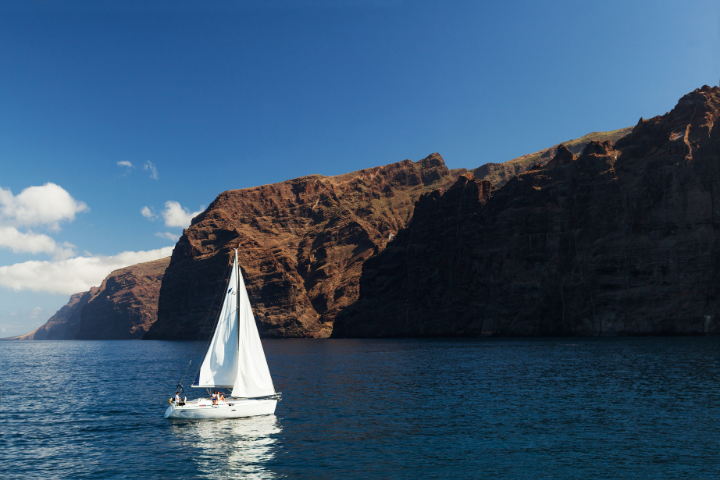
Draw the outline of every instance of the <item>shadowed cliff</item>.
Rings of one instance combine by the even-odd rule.
[[[358,301],[337,316],[333,337],[521,335],[627,335],[714,334],[720,331],[718,298],[720,258],[720,130],[714,127],[720,113],[720,89],[704,87],[683,97],[669,114],[641,121],[613,146],[610,142],[590,142],[579,157],[561,147],[552,161],[513,178],[499,189],[466,173],[446,192],[433,191],[419,198],[411,224],[400,232],[390,246],[364,264]]]
[[[471,171],[477,179],[487,180],[497,187],[502,186],[513,177],[525,172],[535,165],[543,166],[556,156],[558,148],[562,146],[574,154],[580,154],[591,141],[609,141],[613,143],[631,132],[633,127],[629,127],[607,132],[593,132],[577,139],[567,141],[552,147],[546,148],[537,152],[521,156],[502,163],[487,163]]]

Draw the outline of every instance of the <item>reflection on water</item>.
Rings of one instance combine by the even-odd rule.
[[[275,474],[266,468],[275,455],[277,436],[282,430],[276,415],[236,419],[195,421],[171,420],[170,432],[182,445],[186,451],[197,450],[194,460],[199,475],[208,478],[227,478],[229,472],[247,478],[276,478]]]

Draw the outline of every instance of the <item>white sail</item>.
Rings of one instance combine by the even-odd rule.
[[[267,363],[242,275],[239,272],[240,316],[240,344],[237,373],[232,393],[232,397],[258,397],[276,394]]]
[[[232,271],[215,332],[197,377],[193,383],[192,387],[231,388],[236,382],[238,363],[238,355],[237,286],[238,259],[236,254]]]

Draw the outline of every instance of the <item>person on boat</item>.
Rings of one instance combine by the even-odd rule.
[[[212,398],[211,396],[212,402],[212,404],[215,405],[217,404],[218,398],[217,391],[213,391]]]
[[[175,397],[175,401],[176,405],[182,406],[186,404],[184,402],[179,395],[179,392],[176,391]]]

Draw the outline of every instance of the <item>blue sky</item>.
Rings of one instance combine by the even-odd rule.
[[[0,2],[0,185],[16,210],[0,213],[0,227],[14,234],[49,237],[58,248],[32,252],[0,241],[0,337],[24,333],[36,327],[67,301],[68,295],[39,282],[12,283],[19,269],[1,269],[36,261],[34,272],[75,272],[58,263],[77,256],[98,261],[102,268],[167,252],[171,235],[180,235],[184,217],[168,223],[162,216],[167,201],[179,202],[174,211],[192,213],[210,204],[218,193],[315,173],[332,175],[440,152],[450,168],[474,168],[486,162],[501,162],[593,131],[618,129],[671,109],[681,95],[705,84],[716,85],[720,79],[720,1],[551,1],[455,2],[355,0],[195,1],[6,1]],[[24,189],[49,183],[59,186],[76,202],[34,223],[15,216]],[[154,222],[140,214],[143,207],[153,208]],[[57,276],[47,281],[68,283],[73,279]],[[132,169],[117,164],[130,161]]]

